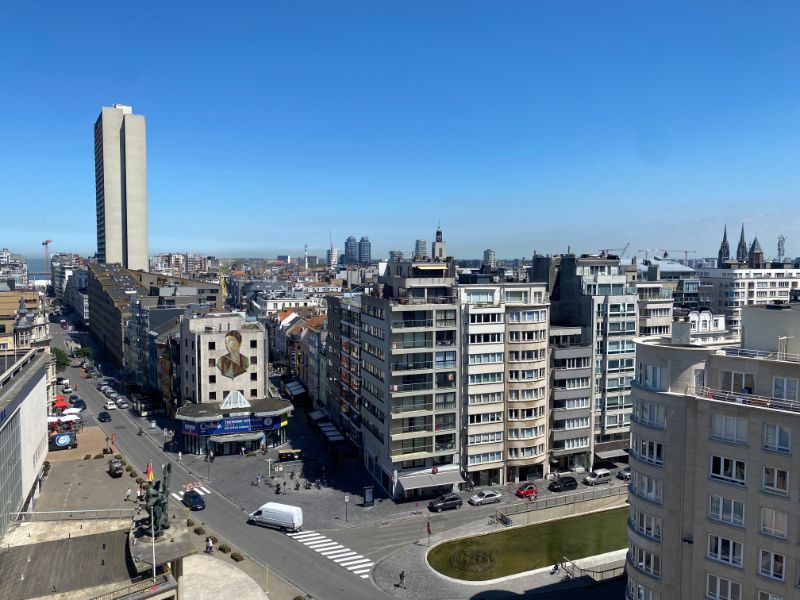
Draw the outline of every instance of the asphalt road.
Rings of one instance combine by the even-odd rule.
[[[368,600],[378,598],[393,598],[373,585],[370,579],[362,579],[278,531],[246,524],[248,510],[232,503],[214,489],[213,484],[201,483],[213,492],[205,497],[206,509],[193,515],[195,521],[202,521],[219,535],[229,540],[253,560],[315,598],[347,598],[351,600]],[[169,454],[164,453],[148,436],[137,436],[139,424],[145,424],[146,420],[137,418],[126,410],[111,410],[112,421],[98,424],[107,435],[116,434],[116,445],[130,462],[143,474],[148,461],[153,460],[156,476],[160,478],[160,464],[172,461],[172,491],[181,490],[184,486],[198,481],[197,477],[189,473]],[[78,368],[67,367],[60,375],[81,384],[75,393],[86,401],[88,414],[94,417],[103,410],[104,397],[89,380],[81,380]],[[56,326],[53,330],[55,345],[63,349],[65,332]]]

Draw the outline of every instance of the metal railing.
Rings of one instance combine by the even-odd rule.
[[[391,322],[391,328],[408,328],[429,327],[433,327],[433,319],[424,319],[422,320],[400,320]]]
[[[391,349],[415,349],[426,348],[431,349],[433,346],[433,340],[419,340],[403,341],[397,340],[399,341],[391,341]]]
[[[690,387],[687,388],[687,393],[699,398],[709,399],[713,400],[745,405],[795,412],[800,412],[800,402],[763,396],[752,394],[730,392],[706,387]]]
[[[154,577],[143,577],[139,580],[119,588],[94,597],[90,600],[116,600],[128,597],[145,592],[152,593],[163,591],[177,587],[177,583],[169,573],[165,573]]]
[[[416,383],[398,384],[394,384],[390,385],[390,392],[397,393],[413,391],[433,391],[433,382],[426,382],[424,383]]]
[[[554,495],[539,499],[527,501],[522,501],[505,506],[499,511],[509,515],[518,514],[580,502],[602,498],[626,495],[628,494],[628,483],[622,485],[600,488],[578,492]]]
[[[426,362],[406,363],[400,362],[391,364],[391,371],[403,371],[422,370],[433,369],[433,361],[424,361]]]
[[[104,509],[90,510],[68,511],[56,511],[22,512],[10,513],[13,519],[19,522],[40,522],[74,520],[119,519],[132,519],[135,511],[132,509]]]
[[[787,362],[800,362],[800,354],[796,354],[780,351],[782,352],[765,351],[748,349],[733,347],[728,347],[717,350],[716,355],[733,356]]]
[[[399,434],[416,433],[422,433],[426,432],[431,433],[433,432],[433,424],[431,423],[420,425],[408,426],[392,427],[390,430],[390,434],[395,435]]]

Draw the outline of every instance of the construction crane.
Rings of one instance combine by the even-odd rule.
[[[662,258],[669,258],[669,252],[683,252],[685,256],[685,260],[684,265],[688,267],[688,253],[696,253],[696,250],[680,249],[657,249],[658,251],[663,252]]]
[[[48,239],[42,242],[42,246],[44,246],[45,262],[45,273],[46,279],[49,274],[49,244],[54,241]]]
[[[630,245],[629,241],[624,248],[612,248],[600,249],[599,251],[604,257],[610,253],[619,253],[616,255],[620,258],[623,258],[627,251]]]

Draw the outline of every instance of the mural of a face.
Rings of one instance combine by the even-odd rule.
[[[229,352],[217,359],[216,365],[222,375],[231,379],[233,379],[247,372],[249,365],[249,358],[239,353],[242,341],[242,335],[237,331],[231,331],[226,334],[225,339],[225,347]]]

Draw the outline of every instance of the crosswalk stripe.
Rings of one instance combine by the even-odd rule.
[[[315,533],[316,532],[308,530],[303,532],[289,533],[285,534],[289,537],[297,538],[295,537],[297,537]]]
[[[310,533],[312,534],[306,534],[301,536],[295,537],[296,540],[302,542],[308,541],[314,539],[319,539],[325,537],[320,534],[314,533]]]
[[[207,492],[201,491],[201,488],[195,488],[194,491],[196,491],[199,495],[203,496],[204,495],[209,492]]]
[[[360,567],[353,570],[353,574],[361,575],[370,571],[371,571],[372,565],[372,563],[369,567],[362,569]]]
[[[357,555],[340,561],[333,561],[343,566],[347,566],[353,564],[357,562],[362,562],[363,556],[361,555]]]
[[[359,569],[366,566],[370,566],[374,563],[368,559],[367,558],[365,563],[365,561],[357,561],[362,564],[353,564],[348,566],[344,565],[347,569],[351,571],[356,571],[354,570]]]
[[[177,501],[181,501],[182,500],[182,496],[179,496],[179,495],[175,493],[171,493],[171,496],[175,498]]]
[[[211,492],[211,491],[204,487],[202,485],[199,489],[208,494],[212,493]]]
[[[327,540],[306,544],[309,548],[314,549],[320,548],[326,546],[330,547],[338,544],[329,539],[325,539]]]
[[[333,550],[327,550],[321,553],[322,555],[332,560],[332,559],[341,557],[346,554],[353,552],[348,548],[344,548],[342,545],[341,549]]]
[[[323,556],[327,556],[329,552],[344,548],[343,546],[334,542],[335,546],[331,547],[321,547],[315,548],[315,551],[323,555]]]
[[[364,574],[359,576],[363,579],[367,579],[369,576],[368,574]]]
[[[347,560],[356,557],[356,553],[352,551],[351,552],[331,560],[338,563],[344,560]]]

